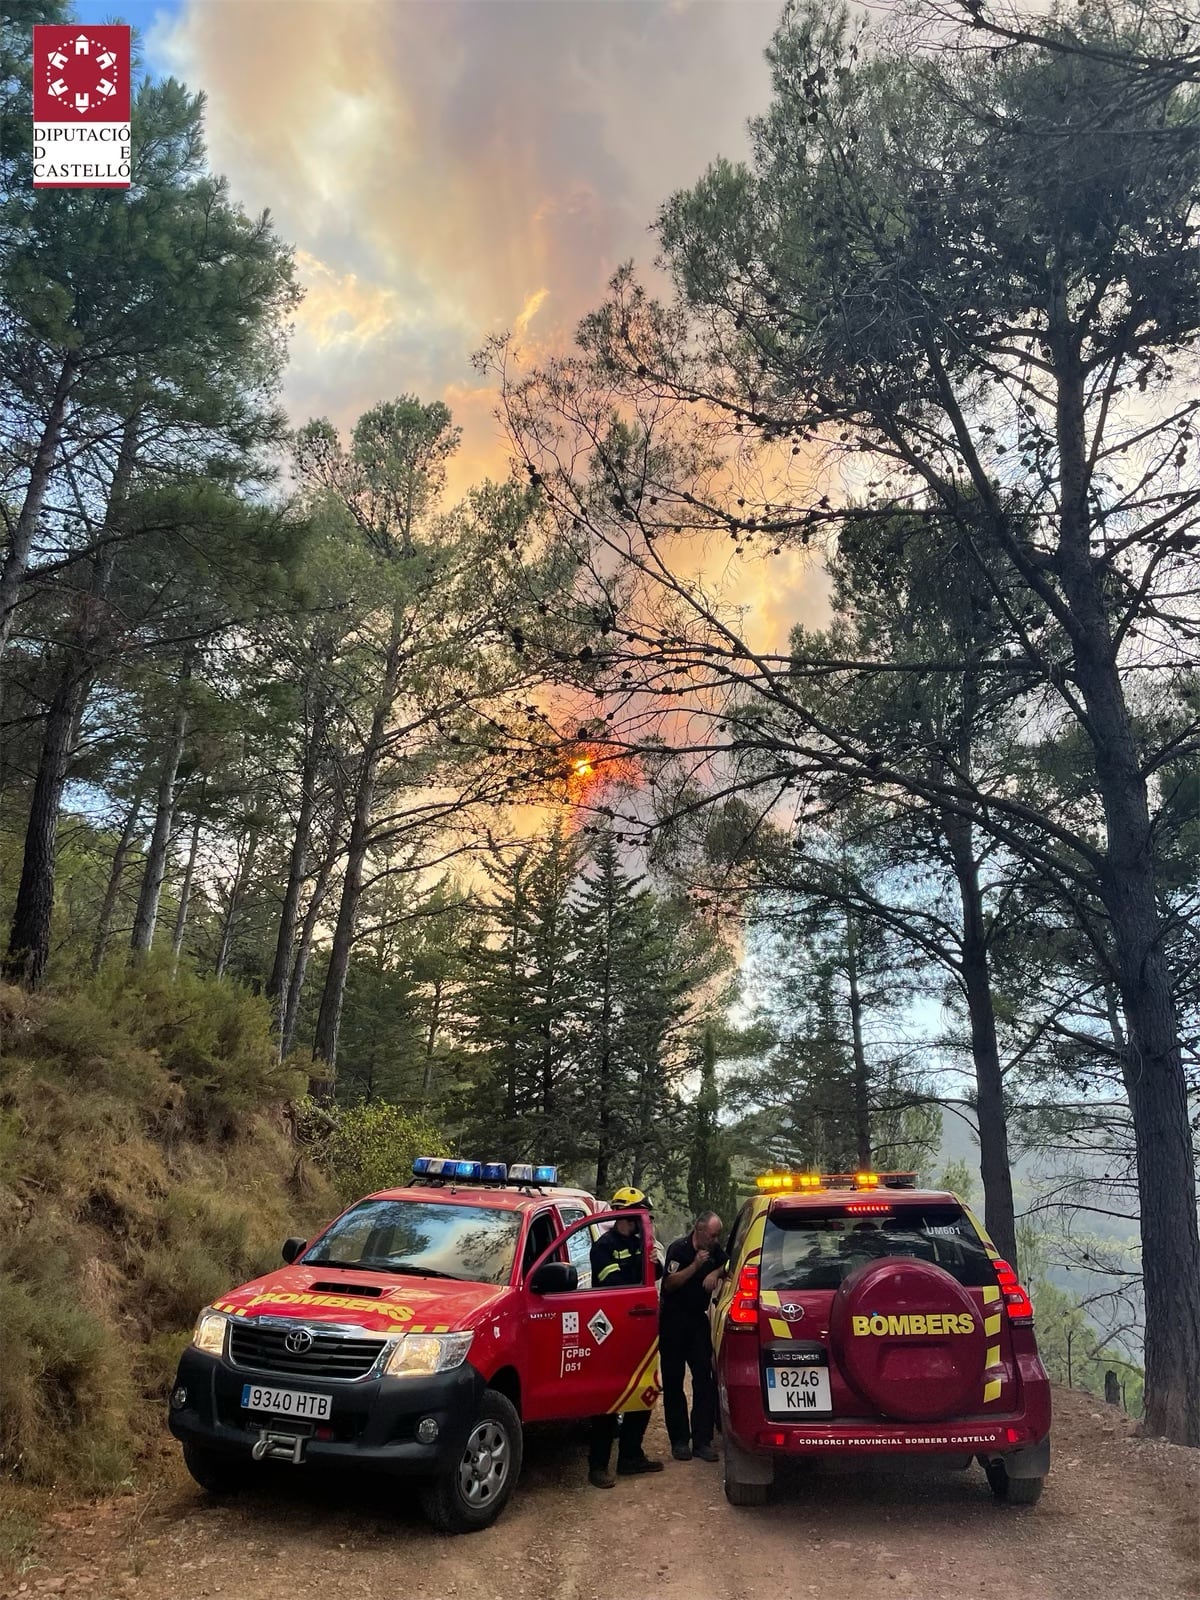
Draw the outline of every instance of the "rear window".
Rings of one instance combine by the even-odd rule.
[[[848,1275],[868,1262],[887,1256],[907,1256],[936,1264],[967,1288],[997,1283],[991,1261],[969,1218],[954,1204],[906,1205],[865,1217],[841,1207],[773,1208],[767,1217],[762,1254],[761,1288],[772,1290],[836,1290]]]

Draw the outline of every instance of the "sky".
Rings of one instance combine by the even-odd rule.
[[[646,274],[653,271],[652,219],[670,193],[695,181],[714,158],[747,153],[746,121],[769,102],[769,76],[763,54],[781,10],[780,0],[170,0],[137,0],[103,11],[78,0],[81,21],[129,20],[141,33],[145,67],[154,77],[172,73],[207,94],[209,158],[248,210],[271,209],[281,236],[294,244],[306,299],[298,312],[284,399],[295,423],[324,414],[344,429],[369,405],[407,391],[448,403],[465,439],[449,485],[452,493],[508,469],[491,390],[471,367],[470,356],[492,332],[514,331],[527,355],[565,347],[579,318],[600,301],[614,268],[632,257]],[[767,572],[750,568],[740,582],[757,643],[781,643],[792,620],[812,620],[818,587],[800,563],[784,557]]]

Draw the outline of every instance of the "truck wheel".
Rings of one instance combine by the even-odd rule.
[[[769,1488],[774,1479],[775,1466],[772,1458],[743,1451],[726,1432],[723,1438],[724,1491],[729,1504],[744,1507],[765,1505]]]
[[[724,1492],[730,1504],[740,1507],[762,1506],[767,1502],[768,1485],[760,1483],[749,1483],[731,1476],[727,1466],[724,1479]]]
[[[1045,1480],[1041,1477],[1017,1478],[1009,1475],[1003,1460],[991,1460],[984,1463],[985,1474],[994,1496],[998,1501],[1011,1505],[1033,1505],[1040,1499]]]
[[[185,1466],[195,1482],[208,1493],[218,1497],[224,1497],[236,1494],[245,1486],[247,1477],[245,1465],[240,1459],[224,1452],[216,1451],[186,1441],[182,1447]]]
[[[520,1418],[512,1404],[502,1393],[486,1390],[460,1460],[427,1485],[421,1496],[422,1507],[429,1521],[442,1532],[455,1534],[479,1531],[493,1524],[507,1502],[519,1475],[524,1451]]]

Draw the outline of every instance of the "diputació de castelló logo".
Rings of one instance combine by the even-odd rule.
[[[131,107],[131,45],[128,25],[76,25],[66,26],[37,25],[33,29],[33,187],[80,187],[129,188],[131,179],[130,113]]]

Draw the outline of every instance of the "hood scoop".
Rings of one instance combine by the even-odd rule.
[[[376,1285],[358,1285],[341,1282],[314,1282],[309,1287],[309,1292],[330,1293],[368,1298],[381,1298],[384,1289]]]

